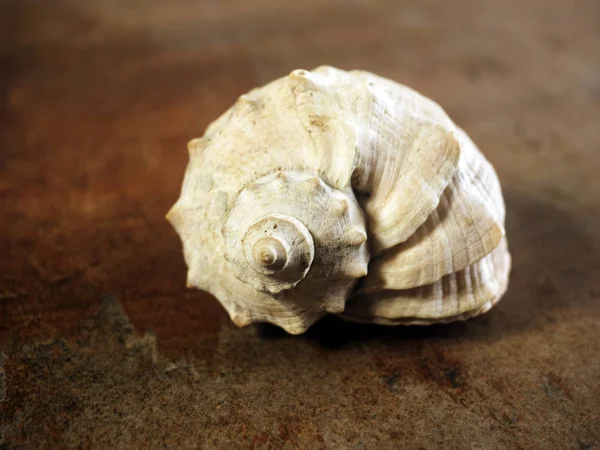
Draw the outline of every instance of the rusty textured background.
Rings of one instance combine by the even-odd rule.
[[[5,446],[122,448],[198,446],[202,447],[349,448],[504,448],[593,449],[600,444],[600,3],[594,0],[319,1],[237,0],[142,0],[68,1],[0,1],[0,383],[1,439]],[[326,318],[301,337],[290,337],[267,325],[236,330],[213,297],[185,289],[185,270],[178,239],[163,216],[177,197],[187,157],[186,143],[247,90],[297,68],[312,68],[322,63],[370,70],[408,84],[438,101],[470,134],[496,166],[506,194],[508,236],[514,259],[511,288],[503,301],[486,317],[447,326],[399,328],[365,327]]]

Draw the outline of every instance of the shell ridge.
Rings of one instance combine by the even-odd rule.
[[[435,191],[430,184],[425,182],[422,179],[420,184],[422,187],[423,191],[428,192],[432,205],[434,209],[438,207],[439,201],[439,196],[436,189]],[[414,199],[415,199],[419,196],[419,192],[417,190],[413,190],[413,194],[411,203],[415,203]],[[442,169],[442,165],[440,165],[436,172],[436,176],[440,173]],[[390,192],[383,203],[389,202],[389,196],[393,193]],[[449,154],[445,159],[446,162],[449,158]],[[406,162],[410,165],[411,161]],[[414,140],[418,141],[419,137]],[[387,214],[391,216],[391,212]],[[405,154],[404,159],[407,158]],[[388,218],[385,215],[384,218]],[[417,225],[415,219],[415,225]]]
[[[291,78],[288,85],[293,97],[293,106],[296,117],[313,145],[314,166],[327,174],[327,179],[332,181],[336,188],[343,188],[350,184],[352,165],[355,155],[355,149],[348,144],[356,139],[351,125],[345,122],[344,106],[336,94],[344,85],[337,72],[332,74],[327,73],[319,75],[312,80],[307,72],[305,76]]]
[[[456,127],[456,131],[461,142],[461,145],[465,150],[466,173],[474,184],[479,186],[485,194],[486,203],[493,209],[501,225],[503,225],[505,217],[505,208],[502,196],[502,191],[497,174],[491,163],[487,159],[479,150],[463,129]]]
[[[361,149],[366,148],[372,150],[370,141],[371,137],[371,126],[363,127],[367,131],[357,132],[352,167],[352,188],[363,194],[368,194],[368,186],[372,185],[372,178],[375,172],[370,169],[371,161],[362,154]],[[355,120],[355,129],[361,130],[362,120],[362,116],[367,117],[369,124],[373,114],[373,110],[375,99],[373,93],[368,89],[364,87],[364,92],[368,94],[368,99],[364,100],[357,105],[365,103],[367,106],[362,113],[357,112],[357,116]]]
[[[461,183],[468,185],[473,192],[473,195],[479,197],[477,203],[483,207],[487,213],[487,219],[494,223],[489,226],[492,227],[488,238],[500,227],[501,232],[495,241],[491,246],[485,244],[487,241],[482,234],[480,227],[474,226],[479,238],[478,242],[483,246],[483,250],[486,252],[483,256],[487,255],[496,248],[504,234],[503,227],[498,221],[496,211],[489,207],[489,203],[482,194],[479,183],[475,184],[473,178],[469,177],[470,168],[467,161],[456,176],[459,177]],[[473,201],[469,202],[460,202],[463,206],[463,210],[468,211],[470,219],[475,224],[477,220],[473,215],[473,210],[468,210],[466,206],[473,204]],[[467,253],[467,258],[471,261],[471,257]]]
[[[460,231],[461,241],[466,244],[464,246],[464,251],[466,254],[466,260],[471,262],[471,252],[468,243],[469,241],[466,235],[465,229],[462,227],[457,227]],[[456,200],[454,202],[463,212],[463,216],[469,216],[474,221],[470,212],[464,203]],[[456,176],[456,183],[459,184],[462,178],[462,174],[459,170]],[[477,226],[474,227],[479,237],[479,241],[482,242],[482,236]],[[457,192],[461,192],[458,189]],[[486,255],[484,254],[482,258]]]
[[[310,130],[306,126],[299,113],[297,107],[297,99],[298,95],[295,91],[294,86],[289,85],[289,88],[294,100],[294,112],[299,122],[311,141],[313,146],[313,150],[317,150],[318,146],[316,141]]]
[[[442,130],[437,124],[429,121],[428,126],[443,136],[439,136],[431,142],[423,142],[426,131],[421,129],[412,140],[407,155],[407,168],[416,167],[414,161],[423,155],[428,157],[427,162],[421,161],[419,165],[427,171],[426,178],[415,171],[409,172],[410,176],[404,181],[395,185],[393,191],[386,197],[387,205],[379,199],[369,201],[372,205],[385,204],[382,214],[377,214],[375,206],[367,207],[378,237],[380,250],[384,250],[408,239],[427,218],[439,203],[439,197],[444,191],[456,169],[460,153],[458,142],[448,140],[451,134]],[[401,204],[401,208],[391,209],[392,204]],[[410,193],[409,199],[403,199],[405,193]],[[433,150],[419,151],[424,147]],[[435,158],[435,155],[443,155],[443,158]],[[433,163],[434,168],[426,166]],[[411,124],[414,130],[415,124]]]
[[[449,274],[432,284],[404,290],[385,290],[377,294],[371,294],[368,298],[363,294],[350,299],[342,316],[359,322],[364,321],[388,324],[424,324],[466,319],[486,311],[504,294],[507,284],[507,275],[510,269],[510,258],[506,250],[506,243],[504,239],[497,249],[483,259],[460,271]],[[496,264],[495,260],[504,261]],[[457,306],[451,307],[453,301]]]
[[[484,257],[495,249],[504,235],[503,227],[499,224],[494,211],[489,209],[489,202],[478,187],[472,185],[473,178],[468,176],[467,169],[468,158],[464,157],[461,161],[451,181],[440,198],[438,207],[432,212],[421,227],[405,241],[389,249],[380,257],[374,260],[365,288],[372,292],[378,287],[392,289],[406,289],[419,284],[427,284],[451,272],[460,270]],[[445,245],[448,251],[440,254],[438,260],[432,250]]]

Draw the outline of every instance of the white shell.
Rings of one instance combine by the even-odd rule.
[[[180,198],[167,216],[181,237],[188,270],[188,286],[210,291],[223,305],[239,327],[255,321],[269,321],[296,335],[329,312],[351,320],[386,324],[442,322],[466,318],[485,312],[500,299],[507,287],[510,261],[504,230],[505,209],[496,172],[465,133],[453,123],[439,105],[405,86],[363,71],[347,72],[330,67],[321,67],[311,72],[301,69],[241,96],[235,105],[209,126],[204,136],[189,143],[190,158]]]

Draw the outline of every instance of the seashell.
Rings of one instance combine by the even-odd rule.
[[[184,256],[188,269],[186,285],[211,292],[222,304],[238,327],[258,321],[269,321],[296,335],[330,312],[348,320],[386,324],[434,323],[465,319],[488,311],[507,290],[511,262],[504,230],[505,208],[496,172],[463,130],[456,126],[438,104],[409,88],[365,71],[344,71],[323,65],[313,71],[299,70],[241,96],[233,107],[209,125],[203,137],[189,141],[189,159],[180,198],[166,216],[182,239]]]

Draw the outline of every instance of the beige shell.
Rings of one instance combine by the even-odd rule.
[[[257,321],[269,321],[296,335],[329,312],[350,320],[386,324],[429,323],[463,319],[488,311],[506,291],[511,263],[504,231],[505,209],[496,172],[465,133],[453,123],[439,105],[405,86],[363,71],[348,72],[325,66],[312,71],[299,70],[239,97],[237,103],[209,126],[204,136],[189,143],[190,159],[179,200],[166,216],[181,237],[188,274],[188,286],[211,292],[222,304],[239,327]]]

